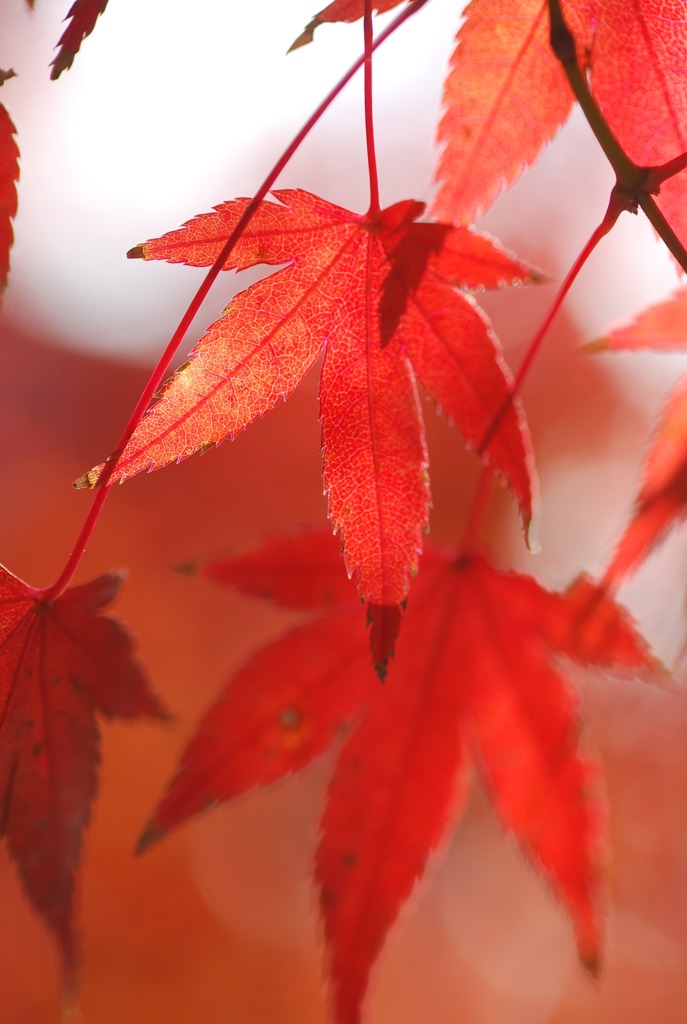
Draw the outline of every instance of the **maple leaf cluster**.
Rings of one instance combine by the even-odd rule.
[[[194,813],[301,769],[333,745],[337,750],[314,864],[329,952],[335,1019],[342,1024],[357,1023],[369,972],[389,928],[467,798],[471,765],[477,761],[499,819],[517,836],[525,854],[546,877],[572,916],[582,959],[594,971],[600,955],[598,891],[603,829],[603,804],[596,790],[597,767],[578,751],[578,698],[555,658],[560,655],[575,662],[650,677],[660,670],[625,611],[581,577],[564,594],[550,593],[529,577],[499,570],[486,559],[427,544],[418,581],[413,589],[389,680],[383,688],[372,671],[357,601],[346,581],[333,537],[322,530],[269,538],[260,547],[196,567],[203,576],[282,605],[322,614],[262,650],[233,677],[201,723],[181,759],[180,769],[139,843],[142,850]]]
[[[129,251],[130,257],[229,271],[264,265],[281,268],[235,296],[140,417],[135,415],[114,454],[77,480],[77,488],[97,488],[91,519],[56,585],[41,591],[0,569],[0,826],[31,902],[56,936],[69,980],[76,963],[73,915],[75,872],[95,790],[99,735],[96,716],[165,718],[166,710],[153,694],[123,627],[104,613],[120,584],[115,575],[68,587],[90,531],[112,486],[207,450],[238,434],[290,396],[318,361],[323,478],[332,530],[273,536],[255,548],[197,566],[199,574],[283,606],[313,613],[311,619],[258,652],[235,674],[188,744],[175,777],[138,843],[143,850],[194,813],[301,770],[332,747],[336,753],[314,866],[326,943],[336,1024],[358,1024],[370,970],[398,913],[461,813],[474,769],[480,773],[496,814],[570,914],[581,959],[593,971],[600,964],[604,814],[595,761],[580,750],[578,701],[564,661],[656,680],[664,671],[611,591],[684,512],[687,502],[687,385],[682,381],[669,401],[647,461],[635,512],[600,585],[582,576],[561,594],[497,565],[471,535],[455,550],[424,544],[431,499],[420,389],[442,410],[483,465],[483,481],[502,476],[516,500],[526,536],[538,506],[534,456],[519,392],[493,328],[474,298],[477,291],[538,282],[542,273],[469,225],[535,158],[565,120],[575,101],[568,77],[550,43],[550,4],[544,0],[471,0],[446,79],[433,220],[424,220],[425,204],[409,199],[380,210],[372,183],[370,209],[358,214],[296,187],[233,200]],[[639,171],[666,165],[687,148],[687,24],[665,0],[566,1],[562,6],[575,51],[570,58],[587,82],[605,126]],[[678,348],[684,345],[685,291],[598,344],[605,349]],[[7,280],[18,174],[15,128],[0,106],[0,288]],[[69,68],[108,0],[75,0],[52,67],[53,79]],[[336,0],[313,17],[291,49],[310,43],[319,25],[391,11],[400,0]],[[683,181],[677,173],[662,183],[658,203],[679,241],[687,241]],[[366,34],[367,75],[372,50]]]

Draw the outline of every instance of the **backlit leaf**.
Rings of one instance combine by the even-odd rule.
[[[548,0],[473,0],[466,9],[444,90],[444,112],[437,132],[442,151],[435,175],[441,186],[432,209],[440,219],[470,222],[489,206],[503,188],[512,183],[526,166],[532,163],[570,113],[574,97],[549,43]]]
[[[614,330],[607,336],[589,343],[584,347],[588,351],[635,351],[645,349],[672,351],[687,347],[687,289],[683,288],[674,293],[671,297],[644,310],[629,323]]]
[[[684,517],[687,507],[687,378],[683,378],[665,404],[643,468],[643,479],[631,519],[623,535],[606,572],[606,583],[615,584],[642,561],[665,535],[669,528]],[[629,324],[612,332],[606,337],[591,343],[587,348],[596,351],[634,351],[651,348],[661,351],[679,350],[687,345],[686,315],[687,311],[687,290],[681,289],[668,299],[644,311]]]
[[[538,275],[491,241],[464,228],[416,223],[424,204],[404,201],[374,216],[355,214],[301,190],[275,192],[280,204],[263,203],[224,268],[287,263],[283,269],[236,296],[195,348],[188,363],[170,380],[108,472],[107,483],[125,480],[144,470],[156,469],[235,435],[290,394],[321,353],[320,402],[325,483],[332,523],[342,534],[345,561],[363,599],[375,605],[397,605],[407,596],[409,575],[416,570],[430,503],[424,433],[416,390],[416,377],[456,424],[468,443],[479,451],[488,437],[483,457],[507,478],[518,500],[526,525],[532,516],[531,455],[519,403],[510,399],[511,381],[486,318],[456,285],[487,286],[538,279]],[[202,266],[211,265],[249,200],[236,200],[194,219],[182,228],[134,249],[132,255]],[[77,486],[96,486],[106,468],[102,464],[77,482]],[[491,424],[505,408],[498,430],[490,432]]]
[[[607,582],[616,583],[639,563],[665,535],[668,529],[683,517],[687,511],[687,378],[683,378],[665,406],[643,469],[643,481],[636,500],[632,518],[623,535],[606,573]]]

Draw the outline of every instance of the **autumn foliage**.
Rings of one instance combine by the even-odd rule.
[[[665,700],[675,733],[665,749],[683,749],[687,722],[678,686],[615,593],[684,517],[687,506],[687,384],[680,378],[657,419],[637,496],[628,496],[626,525],[597,580],[580,563],[575,579],[558,582],[511,567],[489,529],[497,480],[510,492],[500,514],[519,518],[520,546],[534,552],[540,517],[536,434],[533,442],[521,391],[569,288],[596,247],[625,211],[644,211],[681,271],[687,271],[684,168],[687,145],[687,22],[669,1],[473,0],[464,10],[438,116],[435,196],[429,206],[413,197],[382,206],[373,114],[374,55],[390,35],[421,23],[424,0],[336,0],[314,16],[290,47],[321,46],[322,24],[360,21],[361,60],[335,88],[250,198],[230,198],[128,251],[129,258],[207,269],[208,275],[147,383],[118,380],[130,403],[128,413],[114,383],[99,400],[92,365],[73,368],[70,402],[91,401],[90,415],[114,414],[120,441],[93,427],[102,461],[70,473],[92,502],[82,521],[52,504],[52,534],[74,530],[71,553],[52,585],[37,588],[0,565],[0,828],[29,904],[57,944],[64,1013],[77,1013],[92,923],[80,924],[79,867],[98,782],[103,719],[169,721],[177,711],[183,731],[167,742],[178,764],[155,807],[127,793],[127,813],[137,810],[138,854],[124,870],[145,873],[155,856],[178,857],[171,833],[220,803],[232,814],[246,798],[321,765],[323,798],[310,859],[328,1009],[297,1002],[299,1019],[358,1024],[372,1019],[370,979],[419,883],[435,870],[481,794],[570,925],[580,964],[598,980],[601,1021],[607,964],[614,965],[613,917],[624,897],[613,853],[624,841],[613,799],[614,762],[588,743],[580,679],[603,680],[617,700]],[[572,267],[521,361],[514,368],[481,302],[481,294],[514,287],[531,294],[548,279],[545,272],[472,224],[537,159],[578,102],[616,177],[607,213]],[[363,76],[369,207],[357,213],[276,179],[321,115],[355,72]],[[576,338],[591,358],[612,360],[617,352],[684,350],[687,301],[681,290],[601,339]],[[116,535],[157,583],[147,600],[134,592],[130,621],[136,633],[159,630],[155,673],[143,668],[132,636],[110,611],[123,577],[111,571],[74,583],[90,544],[105,559]],[[464,504],[441,512],[452,544],[426,539],[431,524],[429,405],[439,409],[471,454],[459,467]],[[196,914],[191,873],[173,877],[180,925],[166,927],[172,894],[157,896],[160,922],[148,935],[159,971],[177,972],[189,934],[222,963],[222,943]],[[325,510],[305,500],[306,516],[329,521],[298,529],[287,517],[298,464],[278,427],[287,414],[313,427],[316,390]],[[25,434],[53,435],[60,480],[79,447],[26,396],[44,379],[34,367],[33,341],[15,332],[21,353],[5,371],[8,428],[17,415],[11,371],[29,381],[15,392],[33,409]],[[8,283],[19,169],[10,95],[0,110],[0,287]],[[260,267],[267,276],[236,294],[172,373],[177,350],[212,281],[224,273]],[[107,0],[75,0],[50,71],[53,80],[69,69],[107,7]],[[238,663],[207,628],[228,599],[251,640]],[[258,508],[268,503],[279,528],[246,542]],[[200,1001],[186,1010],[171,997],[163,1015],[168,1022],[198,1019]],[[191,724],[227,661],[232,671],[195,728]],[[235,461],[242,473],[228,500],[215,482]],[[121,508],[119,534],[99,517],[110,496]],[[651,1005],[630,1018],[622,992],[609,1009],[639,1023],[651,1019]],[[29,526],[23,556],[34,572],[42,564]],[[679,988],[659,1005],[687,1013],[687,990]],[[201,463],[195,457],[247,432],[252,448],[226,445]],[[129,485],[131,478],[188,460],[189,464]],[[674,924],[678,953],[687,951],[687,925]],[[373,14],[394,10],[383,31],[373,33]],[[173,612],[169,595],[183,592],[189,612]],[[583,1019],[570,1001],[556,1021]],[[166,686],[181,664],[194,679]],[[242,1013],[228,997],[220,1019]],[[264,1019],[286,1019],[277,1000]],[[186,537],[166,517],[185,516]],[[201,535],[223,552],[210,555]]]
[[[200,567],[201,574],[294,607],[331,609],[326,616],[290,632],[262,651],[237,674],[205,718],[182,758],[180,771],[140,841],[144,848],[189,815],[298,770],[344,738],[330,783],[314,867],[325,931],[329,944],[336,1020],[358,1021],[369,970],[399,909],[466,800],[471,764],[477,758],[497,814],[566,905],[573,918],[581,960],[595,970],[601,942],[596,899],[603,813],[593,768],[577,751],[577,703],[570,684],[555,667],[555,655],[643,675],[655,670],[645,645],[624,613],[583,579],[563,595],[549,593],[528,577],[499,571],[482,558],[427,546],[399,642],[392,685],[381,688],[369,665],[359,609],[339,567],[335,541],[323,533],[269,539],[260,549]],[[278,670],[285,662],[291,669],[286,677]]]
[[[62,950],[68,976],[74,969],[73,904],[74,873],[79,860],[82,830],[88,820],[96,786],[99,740],[95,712],[110,718],[165,717],[165,712],[150,691],[141,668],[134,659],[131,640],[118,622],[101,614],[114,598],[121,581],[113,574],[69,590],[52,602],[4,569],[0,583],[0,633],[3,655],[0,686],[3,735],[14,739],[6,744],[2,761],[2,833],[17,864],[29,898],[56,934]]]

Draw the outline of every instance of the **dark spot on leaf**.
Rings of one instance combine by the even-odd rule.
[[[286,729],[293,730],[299,727],[302,723],[303,717],[299,710],[293,707],[289,707],[282,710],[280,714],[280,724]]]

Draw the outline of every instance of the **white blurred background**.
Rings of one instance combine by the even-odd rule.
[[[33,13],[20,3],[1,5],[0,30],[5,64],[12,62],[19,76],[5,87],[2,98],[15,118],[22,155],[20,206],[7,311],[74,346],[95,347],[149,361],[161,349],[202,273],[127,263],[125,253],[133,244],[170,229],[222,200],[253,193],[310,112],[360,52],[360,26],[321,26],[315,44],[285,57],[288,47],[312,15],[312,1],[229,3],[224,0],[196,0],[191,8],[182,0],[112,0],[70,69],[56,82],[49,81],[48,66],[66,4],[38,3]],[[432,167],[433,130],[443,76],[458,21],[455,5],[434,2],[422,14],[422,26],[409,26],[380,51],[376,72],[380,159],[384,196],[391,202],[409,195],[427,196]],[[341,96],[284,174],[279,184],[316,189],[342,205],[361,206],[367,199],[359,81]],[[226,303],[227,281],[212,308]]]
[[[1,66],[12,65],[20,76],[5,85],[1,97],[15,120],[22,157],[20,195],[7,312],[68,345],[100,349],[149,362],[160,351],[199,280],[202,272],[125,261],[130,246],[170,229],[222,200],[253,193],[306,117],[361,50],[360,25],[324,25],[317,30],[315,44],[285,56],[287,48],[313,13],[313,0],[259,0],[244,5],[211,0],[127,0],[112,0],[71,67],[56,83],[49,80],[48,65],[69,4],[39,0],[33,12],[18,0],[0,5]],[[462,7],[453,0],[434,0],[380,50],[375,62],[377,133],[383,202],[431,197],[435,130],[443,81]],[[541,166],[528,175],[516,192],[498,201],[485,223],[556,277],[562,273],[603,211],[612,179],[585,125],[576,117]],[[627,218],[570,301],[569,312],[580,319],[584,333],[595,334],[614,318],[662,294],[676,282],[672,269],[645,226]],[[310,188],[343,205],[364,209],[367,193],[359,78],[339,98],[284,173],[279,185]],[[225,304],[229,285],[225,279],[203,322]],[[378,28],[389,22],[396,12],[376,18]],[[536,196],[537,214],[529,212],[529,200]]]

